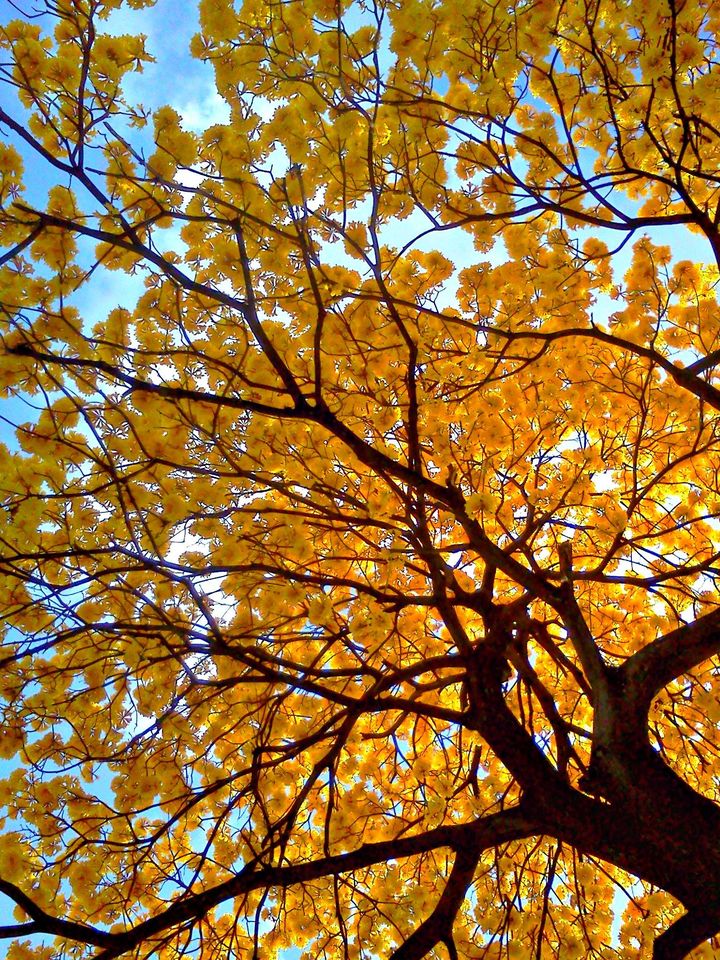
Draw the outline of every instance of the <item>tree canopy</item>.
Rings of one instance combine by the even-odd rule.
[[[148,111],[131,96],[133,73],[154,68],[150,43],[116,23],[141,25],[153,0],[18,0],[0,31],[1,378],[7,441],[0,449],[1,770],[0,890],[8,960],[63,958],[282,958],[290,946],[326,960],[517,960],[710,957],[720,926],[720,596],[720,315],[717,298],[720,245],[720,4],[702,0],[201,0],[191,55],[213,72],[228,122],[192,126],[173,103]],[[124,294],[105,316],[92,306],[113,275]],[[157,76],[172,102],[172,75]]]

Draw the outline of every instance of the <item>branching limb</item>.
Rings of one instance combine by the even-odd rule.
[[[471,885],[481,852],[481,848],[476,841],[459,848],[456,853],[454,864],[442,895],[431,913],[410,936],[391,956],[390,960],[419,960],[427,954],[440,942],[452,942],[452,929],[455,918]]]
[[[220,396],[215,393],[172,386],[141,379],[130,374],[115,365],[102,360],[57,355],[35,348],[28,344],[20,344],[6,351],[10,354],[29,357],[43,363],[70,369],[94,370],[103,373],[125,385],[132,391],[152,393],[172,400],[185,399],[208,403],[218,407],[225,407],[285,418],[295,418],[308,417],[305,409],[297,410],[293,407],[273,407],[259,402],[231,396]]]
[[[720,915],[717,910],[708,910],[702,909],[689,911],[682,916],[656,939],[653,946],[653,960],[681,960],[702,943],[720,931]]]
[[[22,923],[15,926],[0,927],[0,938],[16,937],[23,934],[38,933],[53,934],[72,941],[94,945],[102,947],[112,943],[114,938],[112,934],[84,924],[52,916],[46,912],[18,887],[9,881],[0,879],[0,892],[10,899],[24,911],[31,919],[32,923]]]
[[[588,338],[629,352],[658,366],[673,379],[676,384],[706,403],[714,409],[720,409],[720,390],[699,376],[720,359],[718,350],[684,368],[678,366],[651,346],[635,343],[616,334],[609,333],[596,327],[585,328],[581,327],[564,329],[557,331],[509,331],[482,323],[477,329],[511,341],[526,339],[548,343],[567,338]]]
[[[574,647],[592,690],[594,701],[607,690],[607,667],[583,616],[574,595],[572,563],[572,544],[567,541],[559,545],[558,551],[563,599],[561,614],[565,622],[570,640]]]
[[[210,889],[191,895],[176,902],[167,909],[123,933],[108,935],[108,946],[97,955],[97,960],[114,960],[149,938],[154,938],[168,930],[203,917],[214,907],[255,890],[276,887],[283,888],[349,872],[391,860],[414,856],[444,847],[460,850],[477,850],[477,856],[485,849],[533,835],[538,832],[538,822],[520,806],[462,825],[443,826],[419,835],[366,844],[354,851],[325,857],[310,862],[288,866],[259,866],[254,860],[232,878]],[[469,867],[463,858],[461,862],[466,873]]]
[[[720,652],[720,610],[716,610],[688,624],[683,625],[659,638],[634,654],[623,665],[619,671],[624,680],[624,687],[644,710],[648,709],[653,699],[665,685]]]

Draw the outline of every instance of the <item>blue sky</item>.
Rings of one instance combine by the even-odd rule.
[[[129,99],[141,101],[145,107],[154,108],[169,103],[184,116],[186,125],[192,129],[201,130],[213,123],[224,122],[228,117],[226,105],[216,92],[211,66],[193,59],[188,51],[191,37],[199,30],[196,0],[158,0],[154,7],[138,11],[123,9],[114,13],[107,23],[108,31],[114,33],[144,33],[148,39],[147,47],[157,62],[148,66],[144,74],[132,74],[125,85]]]
[[[142,33],[148,37],[148,49],[156,59],[142,74],[133,73],[126,79],[127,98],[152,110],[169,102],[183,115],[186,126],[199,131],[211,124],[227,121],[228,108],[215,89],[212,67],[191,58],[189,51],[190,38],[198,31],[197,3],[192,0],[159,0],[154,7],[137,11],[121,8],[102,26],[113,34]],[[102,283],[94,283],[80,291],[74,301],[91,326],[116,306],[142,292],[140,278],[130,278],[122,273],[102,270]],[[41,206],[45,201],[47,189],[57,182],[54,173],[27,149],[22,150],[26,168],[26,197]],[[14,445],[14,424],[31,421],[36,416],[31,398],[7,398],[0,407],[0,441]],[[16,118],[24,113],[8,86],[0,83],[0,105]],[[7,0],[0,0],[0,24],[18,17],[18,10]]]

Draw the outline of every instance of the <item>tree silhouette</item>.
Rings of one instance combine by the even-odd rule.
[[[6,107],[0,109],[2,382],[14,439],[0,450],[3,770],[0,890],[16,917],[0,929],[10,960],[129,957],[271,958],[296,945],[313,958],[604,958],[709,956],[720,927],[720,809],[717,804],[720,505],[720,323],[716,291],[720,253],[719,4],[707,2],[412,0],[201,1],[192,55],[212,67],[229,122],[191,131],[171,105],[147,113],[122,91],[127,75],[150,62],[143,37],[109,33],[105,22],[122,0],[44,0],[0,28]],[[122,303],[97,315],[110,270],[127,279]]]

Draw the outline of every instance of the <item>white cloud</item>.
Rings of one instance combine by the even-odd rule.
[[[172,100],[171,104],[181,115],[183,119],[183,124],[186,128],[195,132],[203,132],[207,127],[217,124],[228,123],[230,114],[228,105],[224,99],[218,94],[213,85],[208,85],[202,95],[198,97],[185,97]]]

